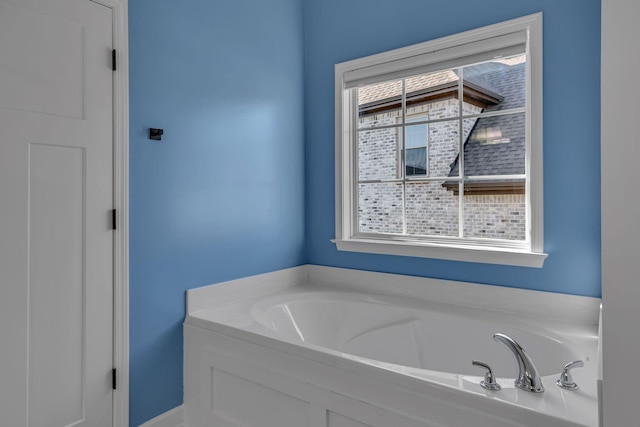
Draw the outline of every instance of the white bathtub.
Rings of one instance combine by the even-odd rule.
[[[439,426],[463,427],[536,426],[542,427],[597,426],[596,365],[598,300],[509,289],[310,266],[191,291],[188,296],[188,314],[185,324],[185,416],[189,427],[396,427]],[[535,394],[514,387],[515,363],[509,351],[491,338],[496,331],[509,335],[523,346],[541,374],[545,393]],[[571,371],[579,390],[565,391],[554,385],[564,364],[583,359],[585,367]],[[486,391],[478,384],[483,378],[483,370],[471,365],[472,358],[490,364],[502,388],[498,391]]]

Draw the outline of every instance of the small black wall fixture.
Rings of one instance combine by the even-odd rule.
[[[152,140],[161,140],[164,132],[163,129],[155,128],[150,128],[149,131],[149,138]]]

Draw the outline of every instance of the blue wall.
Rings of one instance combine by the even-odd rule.
[[[129,0],[130,71],[130,283],[131,343],[130,426],[135,426],[182,403],[182,329],[185,289],[304,264],[304,181],[302,7],[299,0],[244,0],[222,1],[200,0]],[[147,139],[148,127],[164,127],[165,135],[160,143]]]
[[[131,385],[130,426],[135,426],[182,403],[182,327],[185,289],[307,263],[416,275],[594,296],[600,296],[600,0],[483,0],[461,0],[437,2],[422,0],[232,0],[129,0],[130,74],[130,191]],[[545,249],[550,255],[542,270],[412,258],[338,252],[329,240],[334,237],[334,149],[333,64],[540,11],[544,11],[544,87]],[[165,128],[163,142],[148,141],[148,127]]]
[[[600,296],[600,0],[537,0],[523,1],[501,0],[464,0],[446,1],[404,0],[392,2],[385,0],[307,0],[304,9],[305,53],[306,230],[308,262],[314,264],[441,278],[590,296]],[[334,99],[333,88],[335,63],[417,43],[533,13],[540,11],[544,13],[544,186],[545,250],[549,255],[542,269],[512,267],[405,257],[339,252],[329,240],[334,237]]]

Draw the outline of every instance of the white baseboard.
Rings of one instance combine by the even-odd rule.
[[[188,427],[184,422],[184,410],[183,405],[181,405],[156,417],[140,425],[139,427]]]

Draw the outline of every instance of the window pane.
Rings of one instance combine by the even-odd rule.
[[[405,87],[407,103],[407,116],[423,113],[428,113],[429,119],[435,119],[452,118],[459,115],[458,89],[458,76],[456,72],[452,70],[447,70],[438,72],[414,76],[405,79]]]
[[[359,181],[392,179],[399,178],[399,172],[400,156],[398,140],[399,132],[398,128],[388,128],[377,130],[366,130],[358,132],[358,155]]]
[[[417,148],[407,149],[405,152],[406,159],[405,162],[405,172],[407,177],[423,175],[426,175],[427,171],[427,151],[425,146],[421,148]]]
[[[526,55],[520,55],[498,59],[463,68],[464,92],[465,101],[478,107],[487,112],[524,107],[526,92]],[[474,112],[465,110],[465,114],[474,114]]]
[[[458,237],[459,221],[459,197],[442,185],[444,181],[432,181],[430,182],[410,182],[406,184],[406,210],[407,234],[412,235],[446,236],[453,237]]]
[[[405,147],[408,148],[427,147],[427,124],[419,124],[417,125],[406,126],[406,138]],[[423,118],[426,120],[426,117]]]
[[[425,175],[427,174],[427,161],[428,129],[428,125],[425,123],[422,124],[412,125],[405,127],[405,173],[407,177]],[[407,123],[419,121],[428,119],[426,115],[421,115],[407,118]]]
[[[526,205],[524,187],[523,183],[518,182],[506,183],[500,183],[499,187],[493,186],[497,183],[493,182],[489,186],[478,184],[465,183],[464,208],[464,237],[501,239],[510,240],[526,240]]]
[[[358,226],[359,232],[376,233],[402,233],[403,229],[403,214],[402,183],[372,183],[370,184],[359,184],[358,205]]]
[[[478,119],[464,146],[464,168],[466,176],[505,175],[524,174],[526,149],[525,140],[525,113],[488,117],[482,117]]]
[[[459,152],[459,120],[431,123],[428,125],[429,143],[427,150],[428,164],[428,175],[431,177],[447,177],[458,176],[458,170],[453,168]]]
[[[361,87],[357,89],[358,97],[358,128],[378,127],[397,124],[402,121],[402,80],[386,82]]]

